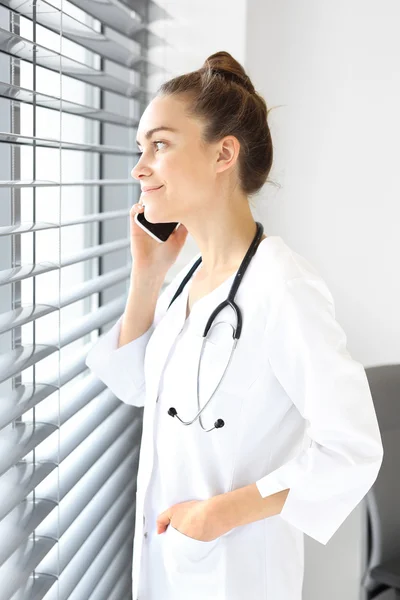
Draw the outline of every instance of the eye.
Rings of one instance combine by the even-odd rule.
[[[159,141],[154,141],[153,144],[162,144],[166,145],[166,143],[162,141],[158,140]],[[144,153],[138,149],[137,152],[140,156],[141,155]]]
[[[161,141],[154,141],[154,144],[164,144],[165,146],[165,142]]]

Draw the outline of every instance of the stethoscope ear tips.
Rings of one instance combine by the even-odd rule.
[[[225,424],[223,420],[222,419],[218,419],[214,424],[215,428],[222,428],[224,425]]]
[[[177,415],[177,412],[175,408],[174,407],[170,407],[168,411],[168,414],[173,417]]]

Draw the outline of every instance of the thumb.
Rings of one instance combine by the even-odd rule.
[[[167,510],[161,513],[160,514],[157,518],[156,522],[157,530],[157,534],[164,533],[167,528],[169,524],[172,517],[172,516],[169,509],[167,509]]]

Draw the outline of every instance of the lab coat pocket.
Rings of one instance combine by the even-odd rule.
[[[220,540],[220,538],[210,541],[205,541],[194,539],[179,531],[170,524],[167,529],[170,529],[170,538],[172,535],[172,552],[176,551],[175,556],[177,557],[181,556],[192,561],[199,561],[207,557],[213,550]]]
[[[164,561],[167,575],[174,589],[174,600],[187,600],[187,598],[209,598],[218,597],[218,591],[221,584],[221,570],[220,565],[221,559],[219,548],[220,538],[210,541],[197,540],[184,534],[169,524],[165,533],[163,549]]]

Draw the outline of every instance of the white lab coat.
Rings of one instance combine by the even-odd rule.
[[[201,254],[197,254],[173,279],[158,299],[153,325],[141,337],[117,349],[121,318],[91,349],[85,362],[124,403],[144,407],[142,437],[137,483],[135,532],[132,571],[132,598],[142,600],[301,600],[304,565],[303,533],[325,545],[375,482],[382,462],[383,446],[365,370],[346,350],[346,335],[335,318],[334,300],[325,282],[307,260],[289,248],[280,236],[269,236],[262,240],[243,278],[235,299],[243,314],[243,331],[223,382],[203,414],[204,427],[208,429],[221,417],[226,426],[206,433],[197,420],[188,427],[166,413],[172,405],[186,422],[197,414],[196,371],[203,330],[212,310],[226,298],[235,274],[195,303],[185,322],[189,282],[167,312],[168,305],[183,277]],[[212,542],[197,541],[169,526],[164,534],[155,533],[157,515],[176,503],[204,499],[255,483],[262,497],[290,488],[282,513],[235,528]],[[225,307],[215,321],[226,323],[212,329],[212,343],[207,344],[200,372],[200,406],[204,406],[222,373],[231,349],[232,339],[228,323],[236,324],[233,309]]]

